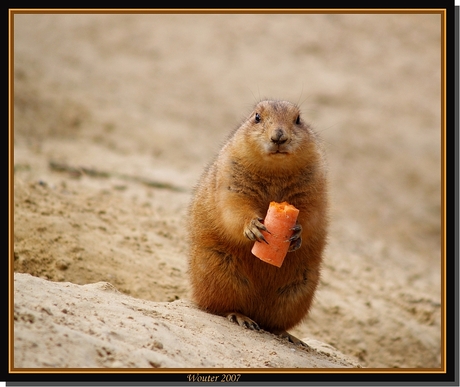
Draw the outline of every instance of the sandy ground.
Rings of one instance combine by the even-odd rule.
[[[262,358],[266,367],[286,367],[286,363],[270,361],[267,337],[225,325],[219,318],[200,313],[189,302],[185,213],[193,185],[230,130],[249,112],[253,104],[263,97],[288,99],[301,105],[304,116],[323,137],[328,155],[332,207],[330,237],[325,256],[322,279],[310,316],[291,333],[335,348],[349,357],[346,364],[359,364],[364,367],[437,368],[441,363],[441,211],[440,44],[441,18],[439,14],[100,14],[19,14],[14,16],[14,271],[39,277],[17,276],[15,313],[37,314],[32,321],[16,318],[15,367],[86,366],[84,355],[106,344],[122,350],[137,348],[135,366],[172,366],[164,351],[175,339],[175,323],[157,319],[168,334],[158,349],[146,329],[133,341],[99,335],[96,340],[78,340],[86,328],[81,315],[127,325],[134,319],[122,319],[108,305],[126,302],[133,307],[165,312],[187,308],[183,321],[193,338],[197,326],[206,327],[205,332],[228,330],[233,334],[218,339],[242,352],[241,341],[250,339],[254,355],[238,366],[255,367]],[[46,299],[59,288],[72,303],[87,289],[105,294],[101,306],[88,301],[79,306],[77,315],[58,320],[56,306]],[[65,330],[56,348],[46,341],[55,323]],[[120,293],[97,288],[99,282],[110,283]],[[115,366],[113,362],[102,361],[100,355],[93,364],[99,367]],[[153,322],[138,311],[131,316],[144,323]],[[189,363],[218,366],[201,357]],[[290,358],[293,365],[302,367],[302,357]],[[144,348],[138,345],[141,334],[147,334]],[[68,350],[54,358],[61,345]]]
[[[308,348],[298,347],[266,332],[246,331],[242,334],[240,327],[221,316],[206,315],[187,300],[179,300],[172,302],[153,302],[120,294],[110,283],[100,282],[84,285],[78,285],[67,282],[52,282],[25,274],[17,273],[15,277],[15,364],[20,368],[38,368],[173,368],[174,372],[193,369],[238,368],[286,368],[293,369],[316,368],[357,368],[361,366],[332,347],[315,340],[307,339]]]

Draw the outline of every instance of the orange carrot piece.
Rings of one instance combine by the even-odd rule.
[[[295,226],[299,211],[298,209],[286,202],[281,203],[271,202],[264,221],[265,226],[269,232],[261,231],[268,243],[263,242],[255,242],[251,252],[260,259],[270,264],[281,267],[290,245],[289,239],[294,231],[290,230]]]

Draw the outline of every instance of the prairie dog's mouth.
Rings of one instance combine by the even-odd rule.
[[[270,152],[270,154],[288,154],[288,152],[286,151],[277,150],[277,151]]]
[[[269,144],[269,146],[267,148],[267,153],[272,154],[289,154],[290,152],[290,148],[288,144],[276,145],[278,144]]]

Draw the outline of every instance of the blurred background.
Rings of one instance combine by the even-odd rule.
[[[211,160],[230,131],[240,124],[256,102],[265,98],[287,99],[300,105],[304,117],[322,137],[329,164],[331,207],[331,227],[322,280],[310,317],[292,333],[325,341],[369,367],[440,367],[441,355],[441,13],[335,13],[259,14],[15,14],[14,21],[15,270],[59,281],[82,283],[107,280],[127,294],[160,302],[188,297],[187,273],[186,210],[191,191],[205,165]]]

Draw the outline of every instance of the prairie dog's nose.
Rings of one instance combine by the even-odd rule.
[[[272,142],[278,145],[280,145],[286,142],[288,138],[284,130],[280,128],[277,128],[273,133],[270,138]]]

